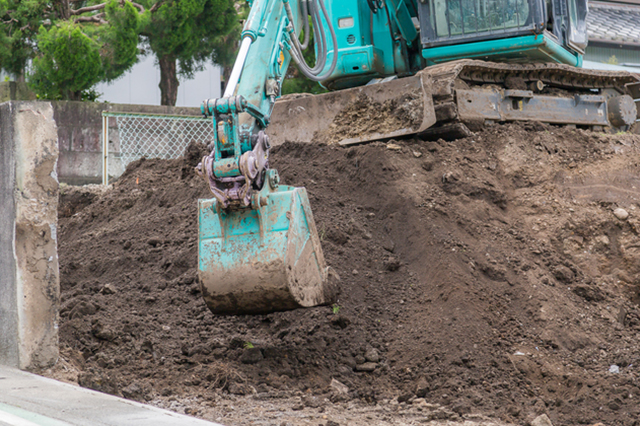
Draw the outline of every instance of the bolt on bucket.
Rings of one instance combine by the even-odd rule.
[[[199,200],[199,277],[205,303],[214,314],[259,314],[332,303],[336,293],[330,270],[326,265],[305,188],[277,186],[277,171],[268,170],[276,179],[268,179],[264,189],[254,194],[251,209],[223,210],[215,199]]]

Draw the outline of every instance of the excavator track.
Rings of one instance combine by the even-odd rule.
[[[421,134],[422,138],[442,138],[451,140],[470,136],[473,131],[492,121],[546,121],[564,124],[607,127],[611,123],[607,119],[612,112],[606,110],[606,103],[599,102],[626,95],[622,100],[624,120],[627,128],[640,117],[638,113],[639,108],[633,106],[633,101],[640,99],[640,76],[622,71],[603,71],[582,69],[560,64],[522,64],[492,63],[475,60],[462,60],[430,67],[422,71],[432,79],[432,93],[437,123]],[[535,99],[539,100],[541,111],[522,112],[518,118],[518,107],[524,110],[523,100]],[[511,114],[500,111],[500,101],[505,101],[505,96],[511,97],[513,108],[506,102]],[[469,107],[466,103],[477,100],[482,104],[477,108]],[[589,112],[576,107],[581,100],[589,107]],[[614,117],[613,122],[621,123],[618,117]],[[556,109],[564,114],[556,114]],[[576,111],[570,111],[572,105]],[[492,102],[487,103],[490,97]]]
[[[288,140],[300,142],[321,142],[348,145],[377,140],[418,135],[424,139],[442,139],[451,140],[471,136],[473,132],[493,122],[534,121],[601,129],[629,130],[638,121],[640,108],[634,101],[640,100],[640,76],[626,72],[587,70],[560,64],[520,64],[494,63],[475,60],[460,60],[426,68],[411,76],[364,86],[316,95],[289,96],[276,102],[268,131],[273,145],[278,145]]]

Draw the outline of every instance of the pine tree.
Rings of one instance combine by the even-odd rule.
[[[147,39],[150,48],[156,56],[161,71],[160,84],[162,105],[175,105],[179,86],[178,75],[190,77],[206,63],[219,56],[216,52],[223,52],[219,41],[239,27],[239,18],[233,0],[141,0],[143,5],[150,10],[146,16],[141,34]]]

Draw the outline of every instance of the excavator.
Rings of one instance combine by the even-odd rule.
[[[214,314],[258,314],[333,303],[338,276],[326,265],[306,190],[281,184],[278,173],[269,164],[270,146],[288,141],[349,145],[392,138],[453,139],[466,137],[490,123],[514,121],[536,121],[609,131],[627,131],[639,121],[640,76],[622,71],[594,71],[580,68],[587,43],[586,18],[588,11],[587,0],[249,0],[251,9],[243,28],[237,58],[222,97],[203,101],[202,113],[213,120],[214,138],[210,152],[195,169],[209,185],[214,198],[198,200],[199,278],[205,303]],[[292,60],[301,74],[330,90],[322,95],[281,96],[282,86]],[[307,63],[306,49],[313,49],[315,62]]]

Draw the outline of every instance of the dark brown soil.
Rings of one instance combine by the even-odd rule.
[[[640,137],[591,133],[537,124],[494,126],[467,139],[450,142],[397,141],[346,148],[323,145],[286,144],[273,150],[272,162],[285,183],[307,187],[327,261],[342,277],[338,305],[257,316],[214,317],[203,303],[196,277],[197,253],[196,199],[208,196],[206,184],[190,172],[201,151],[195,146],[185,160],[142,160],[130,165],[114,187],[102,194],[86,188],[67,188],[61,196],[59,230],[62,300],[60,332],[63,359],[79,371],[78,384],[140,401],[196,396],[205,399],[220,393],[280,395],[304,391],[307,406],[316,397],[372,403],[386,399],[412,402],[416,397],[445,406],[454,415],[482,414],[523,425],[543,412],[557,425],[594,424],[637,426],[640,415],[640,220]],[[619,206],[630,214],[624,221],[612,214]],[[346,394],[337,391],[332,378],[349,387]]]

